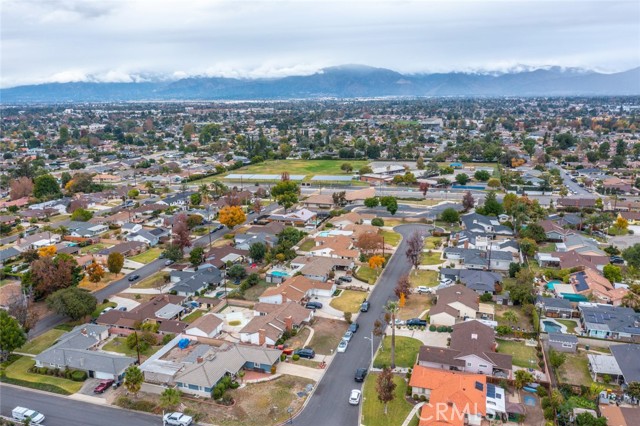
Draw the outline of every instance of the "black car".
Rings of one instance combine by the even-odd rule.
[[[352,332],[352,333],[356,333],[359,327],[359,324],[357,322],[353,322],[355,323],[350,324],[348,330]]]
[[[323,306],[323,304],[319,302],[311,301],[306,303],[305,308],[310,309],[321,309]]]
[[[303,349],[298,349],[294,351],[294,355],[298,355],[299,357],[304,358],[313,359],[315,356],[315,352],[310,348],[301,348]]]
[[[223,229],[224,227],[224,226],[220,224],[221,225],[216,226],[215,230],[218,231]]]
[[[361,304],[360,311],[361,312],[368,312],[368,311],[370,307],[370,302],[366,301],[365,301]]]
[[[339,276],[339,281],[346,282],[352,282],[352,277],[350,276],[341,276],[340,278]]]
[[[128,278],[128,281],[131,282],[132,282],[140,278],[140,276],[136,274],[137,275],[133,275]]]
[[[610,259],[610,263],[613,264],[624,264],[624,260],[622,257],[618,256],[611,256]]]
[[[413,318],[408,320],[407,319],[406,324],[408,326],[426,326],[428,321],[417,318]]]
[[[365,368],[358,368],[356,371],[355,376],[354,378],[356,382],[363,382],[367,374],[367,369]]]

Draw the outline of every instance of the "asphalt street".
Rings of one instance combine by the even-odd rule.
[[[411,266],[405,256],[407,237],[417,230],[426,230],[432,227],[417,225],[400,225],[394,229],[403,236],[403,240],[387,265],[369,297],[371,304],[369,312],[360,314],[357,319],[360,328],[351,340],[346,352],[337,354],[324,375],[307,405],[304,409],[293,421],[293,425],[336,426],[359,425],[359,406],[353,406],[348,403],[349,394],[352,389],[362,389],[362,383],[355,382],[354,375],[357,368],[369,367],[371,360],[371,342],[364,337],[370,338],[373,330],[373,326],[376,319],[384,320],[384,306],[388,300],[397,300],[393,290],[399,278],[410,270]],[[381,339],[374,336],[374,352],[378,348]]]
[[[165,260],[161,259],[157,259],[133,272],[125,276],[121,279],[113,282],[106,287],[94,293],[95,296],[99,303],[128,288],[132,285],[156,273],[165,267]],[[33,338],[68,320],[65,316],[57,314],[51,314],[40,319],[29,333],[29,337]],[[192,246],[184,250],[188,254],[195,246],[206,246],[209,242],[210,237],[212,242],[219,239],[227,232],[227,228],[222,229],[214,232],[210,235],[205,235],[192,241]],[[278,205],[274,203],[267,207],[261,214],[274,211]],[[254,213],[249,213],[245,224],[251,222],[257,215]],[[140,275],[139,279],[132,283],[127,280],[132,275]]]
[[[399,203],[398,211],[393,216],[387,211],[386,207],[381,207],[369,208],[362,206],[356,206],[356,212],[364,214],[373,214],[382,217],[413,218],[425,218],[432,219],[438,217],[446,208],[453,208],[458,211],[462,211],[463,207],[460,203],[452,202],[448,202],[439,205],[428,207],[414,207],[410,205],[402,203]]]
[[[20,406],[35,410],[45,415],[44,426],[111,426],[115,425],[124,426],[157,426],[163,423],[159,416],[138,412],[130,411],[78,401],[54,394],[45,392],[41,392],[4,384],[0,386],[0,414],[10,417],[13,408]]]
[[[568,189],[574,193],[576,197],[585,198],[597,198],[597,195],[594,194],[582,187],[580,187],[578,183],[572,181],[572,176],[561,167],[553,163],[547,163],[548,167],[560,170],[560,175],[563,181],[563,185]]]

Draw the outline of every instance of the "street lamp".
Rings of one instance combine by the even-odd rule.
[[[364,336],[364,340],[365,339],[370,341],[371,353],[371,366],[373,366],[374,350],[374,345],[373,334],[373,330],[371,333],[371,337]]]

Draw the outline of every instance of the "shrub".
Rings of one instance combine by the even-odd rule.
[[[491,293],[484,293],[484,294],[480,296],[480,301],[483,302],[491,302],[493,297]]]
[[[124,396],[120,396],[116,401],[116,405],[123,408],[139,411],[148,412],[150,413],[154,411],[156,404],[150,401],[142,400],[132,400]]]
[[[555,417],[555,412],[553,408],[551,407],[547,407],[549,408],[544,409],[544,418],[547,420],[553,420]]]
[[[350,324],[352,323],[352,313],[350,312],[344,312],[344,318],[347,323]]]
[[[372,219],[371,223],[373,226],[377,226],[380,227],[384,226],[384,220],[381,218],[375,218],[373,219]]]
[[[414,394],[412,398],[417,401],[419,400],[419,396],[418,394]]]
[[[281,354],[280,359],[281,362],[284,362],[286,360],[286,356],[283,352],[283,354]]]
[[[237,389],[240,385],[237,381],[233,381],[230,385],[230,388],[233,389]]]
[[[501,325],[496,327],[496,331],[498,334],[499,335],[506,335],[511,333],[511,329],[509,326],[503,325]]]
[[[213,399],[218,400],[222,398],[226,390],[226,386],[222,383],[218,383],[215,387],[212,393],[212,395]]]
[[[224,235],[224,239],[230,240],[234,238],[234,234],[228,233]]]
[[[544,410],[545,409],[551,406],[551,403],[549,398],[545,396],[541,398],[541,406]]]
[[[429,326],[429,330],[432,332],[436,331],[436,326],[432,324],[432,325]]]
[[[420,401],[425,402],[427,401],[427,399],[425,395],[421,395],[420,397]]]
[[[292,357],[293,361],[298,361],[300,358],[301,357],[297,354],[294,354]]]
[[[85,381],[87,378],[87,373],[83,371],[79,370],[76,370],[71,373],[71,379],[74,381],[79,381],[77,382]]]
[[[547,395],[546,387],[545,389],[543,386],[539,386],[536,391],[538,396],[542,398],[546,397]]]
[[[174,334],[168,333],[170,334],[165,334],[162,339],[162,345],[165,345],[169,343],[175,336]]]

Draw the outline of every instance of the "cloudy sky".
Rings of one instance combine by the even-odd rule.
[[[362,64],[388,68],[407,73],[514,69],[521,66],[551,66],[580,67],[609,72],[626,70],[640,65],[640,2],[608,0],[483,1],[479,0],[455,1],[371,1],[359,0],[321,1],[299,0],[282,1],[212,0],[2,0],[0,30],[1,85],[5,87],[46,82],[89,81],[134,81],[152,78],[175,78],[192,75],[262,77],[312,73],[326,66],[345,64]]]

